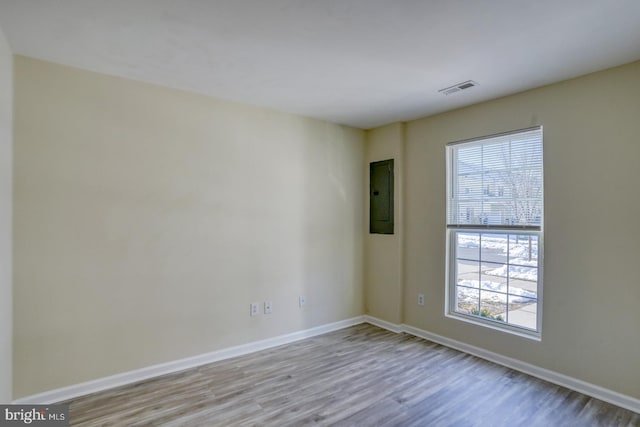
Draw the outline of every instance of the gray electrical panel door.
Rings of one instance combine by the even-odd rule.
[[[375,234],[394,234],[394,175],[393,171],[394,159],[387,160],[370,163],[370,233]]]

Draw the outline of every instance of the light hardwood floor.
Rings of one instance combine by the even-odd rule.
[[[394,334],[367,323],[272,349],[215,363],[131,385],[74,399],[70,403],[71,425],[84,426],[380,426],[640,426],[640,415],[509,369],[419,338],[404,334]]]

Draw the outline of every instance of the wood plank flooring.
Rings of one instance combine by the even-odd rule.
[[[71,425],[82,426],[425,426],[640,426],[640,415],[509,369],[419,338],[404,334],[395,334],[367,324],[363,324],[291,344],[110,390],[74,399],[69,402]]]

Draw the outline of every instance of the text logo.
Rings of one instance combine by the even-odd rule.
[[[0,427],[11,426],[69,426],[68,409],[68,405],[0,405]]]

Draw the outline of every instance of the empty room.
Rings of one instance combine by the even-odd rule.
[[[171,426],[640,426],[640,152],[640,2],[636,0],[396,0],[180,0],[0,0],[0,425]]]

